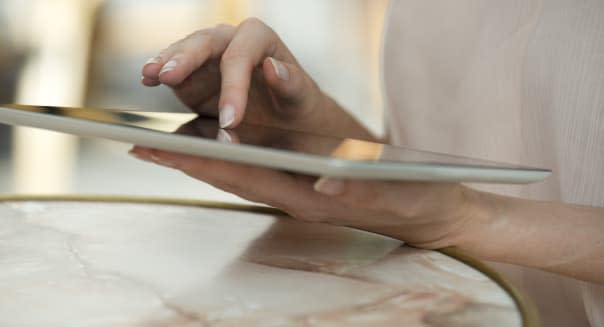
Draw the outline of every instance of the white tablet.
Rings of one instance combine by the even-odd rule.
[[[41,128],[88,137],[97,137],[159,149],[260,166],[310,175],[360,179],[401,180],[431,182],[475,182],[516,184],[538,182],[551,174],[550,170],[538,168],[523,167],[507,164],[422,151],[351,139],[344,139],[245,124],[233,130],[219,130],[217,120],[200,117],[195,114],[146,112],[99,109],[12,105],[0,105],[0,123]]]

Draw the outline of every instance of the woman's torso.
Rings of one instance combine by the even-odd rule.
[[[384,56],[384,76],[388,109],[388,119],[392,140],[398,144],[421,149],[526,165],[547,167],[555,170],[555,175],[544,183],[528,186],[477,186],[483,189],[505,194],[541,200],[551,200],[604,207],[604,2],[600,0],[583,1],[567,0],[479,0],[471,1],[393,0],[390,9]],[[604,292],[597,287],[550,274],[511,267],[501,267],[509,277],[534,298],[541,310],[544,326],[591,326],[604,326]]]

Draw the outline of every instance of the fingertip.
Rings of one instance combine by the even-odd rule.
[[[140,154],[145,153],[150,151],[150,149],[149,148],[137,145],[135,145],[131,148],[130,152],[135,152]]]
[[[147,161],[149,161],[150,155],[150,150],[146,148],[134,145],[128,152],[129,155],[140,160]]]
[[[267,57],[264,61],[262,65],[262,68],[264,75],[265,80],[271,85],[279,84],[281,80],[279,78],[277,74],[277,70],[270,57]]]
[[[172,158],[161,151],[155,150],[151,150],[149,157],[149,160],[154,163],[158,165],[170,168],[177,168],[177,162]]]
[[[132,157],[139,160],[144,161],[151,161],[148,158],[141,155],[135,152],[130,151],[128,154]]]
[[[219,124],[222,129],[227,129],[236,127],[242,119],[242,114],[239,114],[237,109],[234,105],[230,104],[226,104],[221,107],[219,114]]]
[[[220,106],[218,114],[220,128],[225,129],[231,129],[235,128],[244,120],[245,112],[245,105],[235,105],[232,103],[237,103],[234,101]],[[221,104],[225,101],[220,101]]]
[[[160,72],[163,66],[161,63],[146,63],[143,67],[142,72],[142,76],[143,76],[150,79],[155,79],[157,80],[159,76],[159,72]]]
[[[157,80],[148,78],[143,76],[141,80],[142,84],[148,87],[155,87],[161,85],[161,82]]]
[[[221,91],[219,103],[221,123],[221,128],[233,128],[239,124],[243,119],[247,105],[251,84],[254,65],[252,60],[246,57],[238,57],[234,58],[231,56],[225,58],[226,53],[221,60],[220,69],[222,78],[221,83]]]
[[[184,80],[183,66],[179,61],[175,59],[170,59],[166,64],[162,66],[158,74],[158,80],[164,84],[172,86],[178,85],[180,83]]]
[[[150,149],[150,160],[157,164],[171,168],[180,170],[186,173],[193,170],[197,169],[207,163],[207,159],[197,156],[186,154],[156,149]]]
[[[236,127],[243,121],[247,105],[249,89],[249,82],[245,80],[239,81],[239,85],[233,82],[232,83],[226,82],[223,77],[221,93],[219,101],[219,119],[220,127],[224,129],[231,129]]]
[[[283,62],[269,56],[263,63],[263,70],[266,82],[279,95],[283,97],[296,99],[303,96],[304,91],[306,87],[306,81],[303,77],[303,72],[294,65]]]
[[[269,72],[268,73],[274,77],[275,77],[281,81],[285,82],[289,81],[290,77],[290,73],[288,67],[282,62],[272,57],[267,57],[263,64],[265,69],[265,73]]]

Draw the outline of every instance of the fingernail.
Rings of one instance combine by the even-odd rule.
[[[223,128],[228,128],[234,122],[235,118],[235,107],[229,104],[224,106],[220,112],[220,127]]]
[[[326,177],[321,177],[314,185],[315,191],[329,196],[336,196],[342,194],[344,191],[345,183],[343,180]]]
[[[217,140],[224,143],[232,143],[232,139],[229,133],[226,131],[222,129],[221,129],[218,131]]]
[[[277,60],[271,57],[270,56],[269,60],[273,66],[274,69],[278,78],[284,81],[288,81],[290,77],[289,72],[287,68],[284,64]]]
[[[174,168],[176,165],[172,162],[163,158],[161,158],[155,155],[151,155],[150,158],[153,162],[159,165],[171,168]]]
[[[148,60],[145,64],[145,65],[152,64],[157,64],[162,62],[162,61],[161,57],[157,56],[155,57],[154,57]]]
[[[177,65],[177,61],[173,60],[170,60],[164,65],[160,71],[159,75],[161,75],[163,74],[171,71],[174,70]]]

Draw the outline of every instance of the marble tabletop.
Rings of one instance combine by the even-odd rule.
[[[264,213],[171,204],[26,200],[0,202],[0,326],[149,326],[153,327],[226,326],[449,326],[522,326],[522,317],[513,299],[501,286],[479,271],[442,253],[403,247],[399,241],[348,228],[305,223]]]

